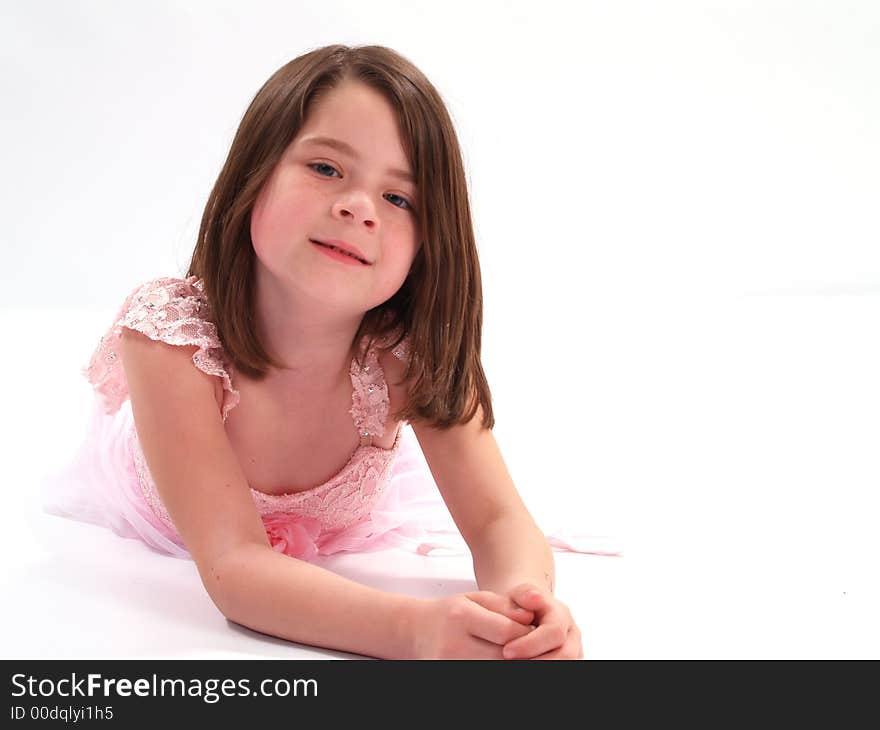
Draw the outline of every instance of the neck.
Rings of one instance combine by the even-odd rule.
[[[350,351],[352,342],[364,314],[334,311],[321,302],[309,299],[298,292],[287,288],[261,270],[258,265],[256,295],[257,324],[264,342],[272,355],[284,365],[283,369],[271,368],[264,383],[269,387],[277,386],[285,389],[297,384],[307,384],[312,391],[333,392],[342,385],[349,383]]]

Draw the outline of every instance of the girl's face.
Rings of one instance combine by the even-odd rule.
[[[395,294],[405,280],[418,249],[417,190],[402,146],[393,109],[380,93],[361,83],[346,81],[312,104],[305,124],[284,153],[258,195],[252,214],[251,235],[258,263],[290,290],[346,313],[362,313],[382,303]],[[334,241],[357,252],[367,263],[334,254],[312,241]]]

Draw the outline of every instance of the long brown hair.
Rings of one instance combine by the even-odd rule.
[[[404,379],[408,384],[408,401],[394,417],[402,420],[419,421],[441,428],[470,421],[481,407],[483,428],[494,428],[490,390],[481,363],[482,293],[481,276],[460,149],[452,122],[439,92],[410,61],[386,47],[332,45],[306,53],[282,66],[260,88],[243,116],[222,169],[208,199],[187,276],[201,278],[221,342],[237,370],[260,381],[271,367],[284,368],[266,350],[256,327],[255,255],[250,234],[251,213],[259,192],[281,156],[303,125],[312,102],[345,80],[357,80],[382,93],[396,111],[401,140],[417,182],[419,197],[417,212],[422,245],[401,288],[385,302],[366,312],[352,343],[351,355],[362,366],[369,347],[394,348],[407,336],[410,353]]]

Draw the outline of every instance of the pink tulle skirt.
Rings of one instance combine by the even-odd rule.
[[[270,543],[276,551],[304,560],[341,552],[367,552],[390,548],[401,548],[424,555],[466,555],[469,551],[440,495],[412,429],[404,424],[398,453],[393,465],[389,484],[364,521],[341,530],[326,531],[312,518],[284,513],[267,514],[262,517]],[[47,513],[108,527],[121,537],[138,539],[161,553],[187,559],[191,557],[177,532],[165,524],[148,505],[140,488],[134,463],[133,444],[136,435],[130,403],[127,399],[116,413],[107,415],[95,397],[84,440],[73,460],[61,469],[43,477],[40,486],[44,509]],[[568,537],[547,537],[555,550],[603,555],[616,555],[597,547],[592,537],[581,535]],[[576,539],[593,544],[574,545]]]

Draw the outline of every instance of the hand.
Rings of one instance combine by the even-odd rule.
[[[550,594],[531,584],[524,583],[511,590],[507,595],[519,606],[533,611],[536,618],[536,630],[525,636],[515,638],[504,645],[503,656],[507,659],[583,659],[584,655],[581,640],[581,632],[575,623],[567,606]]]
[[[517,605],[509,598],[490,591],[479,591],[438,599],[433,599],[420,602],[414,610],[411,626],[413,646],[412,659],[502,659],[502,647],[507,643],[524,636],[535,630],[533,612]]]

